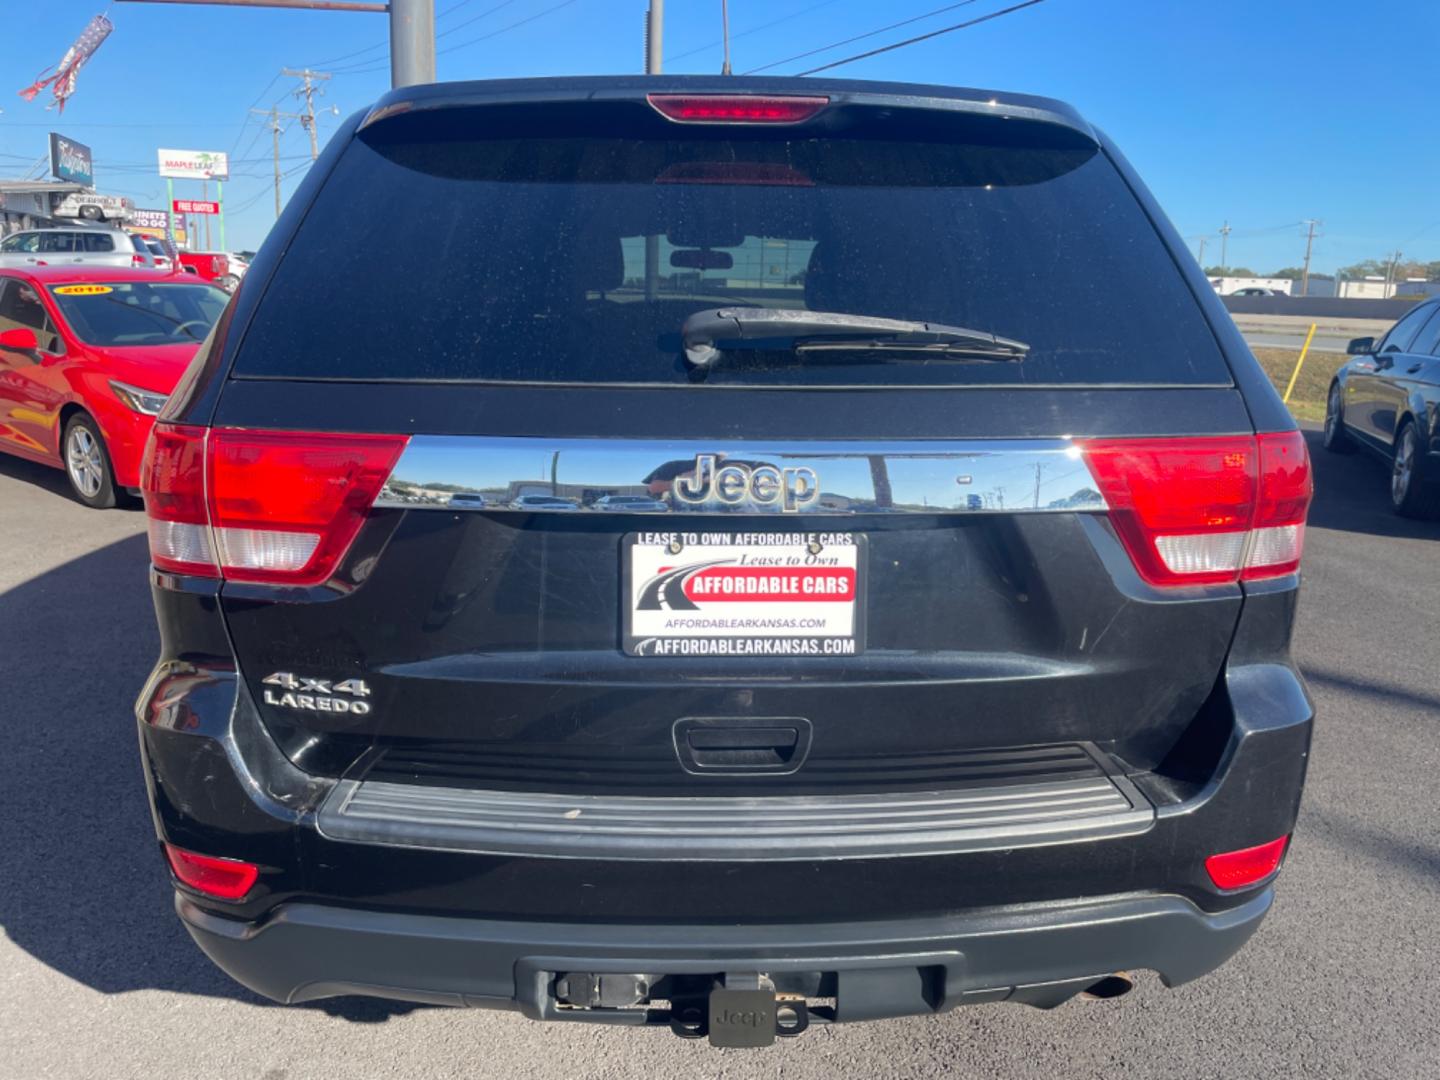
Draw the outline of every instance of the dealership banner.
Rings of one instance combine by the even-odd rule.
[[[169,178],[207,180],[225,180],[229,178],[227,152],[215,152],[168,149],[162,148],[157,151],[160,176]]]
[[[91,149],[87,146],[53,132],[49,133],[51,173],[57,179],[80,184],[86,187],[94,187],[93,160]]]
[[[172,202],[174,213],[181,214],[216,215],[220,212],[219,202],[184,199],[177,199]]]

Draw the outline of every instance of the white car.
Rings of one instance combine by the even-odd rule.
[[[652,513],[665,512],[669,509],[666,503],[651,496],[631,495],[607,495],[595,501],[594,509],[628,513]]]
[[[6,237],[0,243],[0,266],[21,268],[40,265],[92,264],[99,266],[134,268],[155,268],[154,258],[143,238],[110,228],[77,228],[26,229]]]
[[[530,494],[517,497],[510,504],[513,509],[541,512],[571,512],[579,510],[577,504],[570,500],[551,495],[535,494]]]

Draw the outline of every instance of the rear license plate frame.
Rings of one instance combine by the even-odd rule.
[[[635,531],[621,537],[621,646],[626,655],[641,657],[679,656],[730,660],[751,657],[843,659],[864,654],[868,572],[868,536],[855,530],[800,530],[786,531],[731,528],[718,530]],[[850,582],[850,597],[779,597],[779,603],[756,603],[757,598],[713,601],[719,619],[736,607],[762,609],[748,613],[759,619],[825,619],[825,627],[764,628],[750,633],[728,628],[723,632],[656,632],[657,621],[672,613],[671,609],[642,611],[637,586],[653,585],[656,577],[647,566],[636,572],[637,548],[645,548],[652,563],[661,553],[668,559],[684,560],[677,568],[696,567],[694,576],[702,569],[739,568],[733,558],[737,551],[781,559],[788,565],[769,567],[745,566],[748,575],[788,578],[787,584],[808,579],[818,587],[830,587],[847,575]],[[835,605],[848,604],[848,614]]]

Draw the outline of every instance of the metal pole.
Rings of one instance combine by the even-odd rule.
[[[1308,283],[1315,227],[1318,222],[1312,219],[1307,219],[1304,223],[1308,225],[1307,241],[1302,274],[1301,296],[1308,296]]]
[[[174,186],[172,178],[167,178],[167,201],[166,205],[167,221],[167,232],[172,241],[174,236]]]
[[[218,223],[220,247],[221,250],[228,250],[226,240],[225,220],[223,206],[223,181],[217,180],[217,197]]]
[[[663,0],[649,0],[645,36],[645,69],[647,75],[658,75],[662,73],[663,59]],[[659,234],[647,234],[645,238],[645,294],[647,301],[654,301],[658,295],[660,250]]]
[[[653,75],[662,74],[663,46],[663,0],[650,0],[647,15],[645,39],[645,73]]]
[[[1229,266],[1227,259],[1228,241],[1228,236],[1231,231],[1227,220],[1223,224],[1220,230],[1222,247],[1220,264],[1228,274]]]
[[[722,24],[723,54],[722,75],[732,75],[730,55],[730,40],[728,18],[728,0],[722,0]]]
[[[276,220],[280,217],[282,208],[281,199],[281,175],[279,149],[279,138],[281,131],[276,110],[272,108],[272,137],[274,168],[274,191]]]
[[[436,82],[434,0],[391,0],[389,7],[392,83],[392,88]]]
[[[211,246],[211,234],[208,214],[204,218],[204,223],[205,251],[213,250]],[[202,178],[202,201],[208,201],[208,182]]]

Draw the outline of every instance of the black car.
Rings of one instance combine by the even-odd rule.
[[[1328,392],[1323,445],[1335,453],[1353,453],[1358,446],[1378,455],[1391,466],[1390,496],[1393,509],[1402,516],[1425,519],[1440,517],[1440,381],[1440,303],[1440,299],[1421,302],[1403,316],[1378,342],[1371,336],[1350,341],[1348,351],[1354,358],[1339,368]]]
[[[1302,438],[1185,246],[1111,142],[1065,104],[1021,95],[851,81],[691,77],[502,81],[405,88],[347,122],[300,188],[154,431],[144,478],[162,654],[137,704],[146,775],[180,916],[200,947],[238,981],[280,1002],[349,994],[517,1010],[534,1019],[667,1026],[721,1045],[759,1045],[817,1023],[932,1013],[979,1001],[1055,1005],[1082,991],[1114,995],[1142,968],[1175,985],[1209,972],[1242,946],[1270,908],[1305,776],[1313,709],[1289,651],[1311,474]]]

